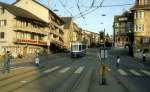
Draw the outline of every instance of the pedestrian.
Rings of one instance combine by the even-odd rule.
[[[35,59],[35,65],[39,67],[40,66],[39,53],[37,51]]]
[[[120,61],[120,57],[118,55],[117,58],[116,67],[119,68]]]
[[[35,60],[35,65],[39,67],[40,66],[39,57],[36,57]]]
[[[143,51],[142,57],[144,63],[146,60],[146,56],[144,52]]]
[[[7,70],[8,74],[10,71],[10,58],[11,54],[10,56],[10,51],[5,52],[7,51],[3,52],[5,53],[3,57],[4,58],[3,63],[3,72],[4,74]]]

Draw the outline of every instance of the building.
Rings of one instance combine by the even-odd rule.
[[[114,31],[114,43],[115,47],[124,47],[125,45],[129,45],[128,46],[133,44],[133,39],[134,41],[133,36],[133,27],[134,29],[133,24],[133,14],[129,11],[125,11],[122,15],[118,15],[114,17],[114,25],[113,23]]]
[[[59,50],[63,49],[64,45],[63,47],[64,43],[63,38],[64,31],[63,33],[63,26],[64,22],[62,21],[60,17],[59,17],[48,8],[38,2],[36,1],[38,0],[18,0],[14,3],[13,4],[13,5],[21,8],[27,11],[28,11],[33,14],[45,21],[45,22],[49,24],[48,29],[49,29],[48,38],[48,45],[50,46],[51,50],[51,51],[56,52],[61,51]]]
[[[5,49],[11,51],[13,56],[15,57],[19,54],[25,55],[27,54],[34,53],[38,50],[43,51],[51,49],[51,51],[54,51],[58,49],[63,48],[63,33],[64,35],[63,28],[63,24],[64,22],[54,13],[46,7],[42,5],[35,0],[17,0],[16,2],[11,5],[0,2],[0,54],[3,54],[4,50]]]
[[[131,9],[134,14],[134,36],[135,42],[134,40],[135,47],[134,45],[135,49],[136,50],[142,50],[140,51],[146,50],[150,50],[150,20],[149,22],[150,14],[150,0],[135,0],[135,4]]]
[[[96,47],[99,42],[99,34],[97,33],[85,30],[82,30],[82,34],[81,41],[82,42],[88,45],[88,47]]]
[[[64,45],[67,50],[71,49],[70,48],[71,42],[78,42],[76,41],[81,42],[82,31],[81,28],[78,27],[76,23],[75,25],[75,23],[72,18],[73,17],[62,17],[62,19],[64,22]]]

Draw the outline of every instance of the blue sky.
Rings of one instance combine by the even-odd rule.
[[[112,34],[113,32],[113,28],[112,28],[114,17],[115,15],[119,15],[123,13],[123,11],[127,10],[134,5],[135,0],[104,0],[102,6],[121,5],[128,4],[133,4],[131,5],[122,6],[106,7],[100,7],[94,11],[93,10],[95,9],[95,6],[99,6],[100,4],[103,0],[49,0],[49,2],[48,4],[48,0],[37,0],[41,3],[53,10],[57,15],[62,16],[72,16],[76,24],[83,29],[94,32],[98,32],[104,29],[105,27],[106,33]],[[16,0],[0,0],[0,1],[8,3],[11,3],[15,1]],[[89,11],[93,11],[94,12],[90,12],[89,14],[84,14],[87,9],[88,12]],[[84,13],[79,14],[81,13],[80,12],[85,12]],[[104,14],[107,16],[102,16]],[[80,16],[83,15],[82,17]],[[58,11],[55,11],[56,10]],[[104,24],[101,24],[102,23]]]

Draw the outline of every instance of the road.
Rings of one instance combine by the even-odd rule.
[[[150,68],[145,66],[141,63],[134,61],[137,60],[127,55],[127,51],[123,49],[116,49],[114,48],[108,51],[108,58],[104,61],[107,65],[107,71],[106,78],[107,84],[102,86],[101,82],[100,65],[101,63],[97,55],[99,50],[97,49],[89,49],[87,52],[86,56],[85,56],[81,58],[70,58],[69,55],[65,54],[57,54],[50,57],[41,57],[41,67],[37,67],[31,62],[14,63],[12,66],[13,67],[11,73],[7,74],[4,74],[0,73],[0,91],[3,92],[114,92],[149,92],[150,88],[149,89],[150,81]],[[116,57],[118,54],[121,58],[120,69],[116,68]]]

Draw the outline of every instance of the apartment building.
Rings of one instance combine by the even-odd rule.
[[[133,43],[133,39],[134,41],[133,36],[133,27],[134,29],[133,24],[133,14],[131,12],[127,11],[126,11],[124,12],[123,13],[123,14],[115,16],[114,18],[114,22],[113,26],[114,28],[114,43],[115,47],[124,47],[126,45],[132,45]]]
[[[146,50],[150,50],[150,20],[149,22],[150,14],[150,0],[135,0],[135,4],[131,9],[134,14],[134,35],[135,43],[134,41],[135,47],[134,45],[135,49],[136,50],[142,50],[140,51]]]
[[[71,42],[78,42],[76,41],[81,42],[82,31],[81,28],[78,27],[76,23],[75,25],[75,22],[74,22],[72,17],[62,17],[62,19],[64,22],[64,45],[67,50],[69,50]]]
[[[82,42],[87,44],[89,48],[90,47],[96,47],[98,45],[99,41],[99,34],[94,32],[86,31],[88,30],[83,30],[82,33]]]
[[[5,49],[11,51],[13,56],[17,56],[19,54],[25,55],[31,53],[31,54],[38,50],[43,51],[48,51],[49,48],[51,48],[51,50],[55,50],[58,49],[63,48],[63,33],[64,35],[63,28],[63,21],[54,13],[46,7],[42,5],[35,0],[17,0],[16,2],[11,5],[3,3],[0,3],[0,54],[3,54],[4,50]]]
[[[64,31],[63,30],[64,24],[63,26],[64,22],[60,19],[62,18],[59,17],[48,8],[47,7],[43,5],[36,1],[39,1],[37,0],[18,0],[14,3],[13,4],[13,5],[21,8],[25,10],[30,12],[31,13],[44,20],[45,22],[49,24],[49,25],[48,29],[49,27],[48,40],[48,44],[50,47],[51,51],[56,52],[57,52],[61,49],[63,49],[64,45],[63,47],[64,43],[63,38]]]

